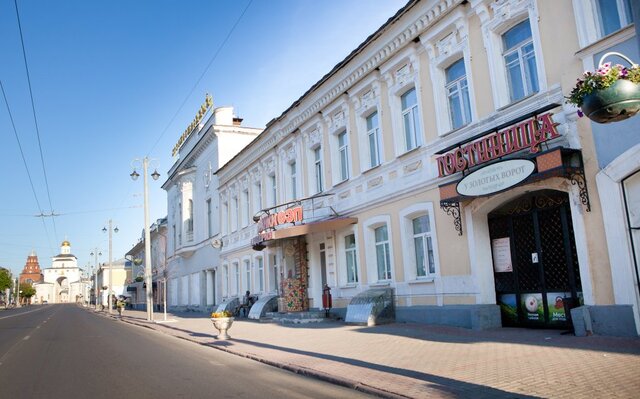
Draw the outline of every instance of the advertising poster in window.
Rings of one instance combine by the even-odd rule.
[[[510,237],[492,239],[492,248],[494,268],[495,272],[512,272],[512,263],[510,247]]]
[[[498,299],[498,303],[501,309],[502,319],[505,324],[515,324],[518,320],[517,307],[516,294],[501,294]]]
[[[544,321],[544,309],[543,298],[541,293],[530,293],[526,294],[521,294],[521,301],[522,309],[524,310],[526,319],[530,321]]]
[[[547,294],[547,299],[549,319],[550,323],[563,323],[567,321],[564,305],[564,298],[572,296],[571,294],[566,292],[552,292]]]

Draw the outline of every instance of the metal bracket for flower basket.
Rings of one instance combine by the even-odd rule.
[[[581,105],[582,112],[590,119],[598,123],[608,123],[620,121],[627,119],[637,114],[640,110],[640,84],[631,81],[627,79],[617,79],[612,85],[606,88],[594,91],[585,97]],[[605,59],[610,56],[618,56],[630,64],[631,68],[638,68],[638,64],[636,64],[625,55],[617,52],[607,52],[601,57],[598,68],[602,68],[605,63]]]

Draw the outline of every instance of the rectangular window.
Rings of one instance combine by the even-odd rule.
[[[429,217],[428,215],[423,215],[412,220],[415,253],[416,267],[416,275],[419,277],[424,277],[428,274],[435,274],[435,265],[430,228]]]
[[[468,87],[465,70],[464,60],[460,59],[445,70],[446,80],[446,88],[449,106],[450,120],[452,129],[457,129],[467,124],[471,121],[471,114]]]
[[[251,212],[250,207],[249,194],[248,190],[244,190],[243,193],[243,199],[242,197],[244,211],[243,214],[243,226],[248,226],[251,219]]]
[[[269,176],[271,192],[270,198],[271,202],[271,206],[276,206],[277,204],[277,183],[275,174]]]
[[[345,237],[345,250],[347,273],[347,283],[357,283],[358,281],[357,265],[356,252],[356,247],[355,236],[356,235],[352,234]]]
[[[234,197],[233,199],[232,222],[232,231],[236,231],[239,229],[240,219],[240,212],[239,201],[238,197]]]
[[[385,225],[379,227],[374,230],[375,236],[375,242],[376,256],[378,275],[378,280],[382,281],[391,279],[391,270],[390,255],[387,226]]]
[[[213,234],[213,225],[212,214],[211,199],[207,199],[206,202],[207,216],[208,236],[210,238]]]
[[[372,168],[379,165],[381,163],[380,158],[380,134],[378,112],[374,112],[366,118],[366,124],[368,140],[369,152],[369,158],[370,162],[369,166]]]
[[[416,88],[412,88],[406,92],[401,97],[401,102],[403,123],[403,127],[405,138],[405,148],[407,152],[421,145],[421,126],[418,112]]]
[[[221,217],[222,231],[223,235],[228,233],[229,219],[229,209],[228,204],[229,203],[225,202],[222,204]]]
[[[525,20],[507,31],[502,37],[504,52],[504,60],[506,67],[510,93],[510,98],[512,102],[518,100],[536,92],[539,90],[535,55],[532,38],[531,30],[529,20]]]
[[[259,257],[255,260],[257,261],[258,277],[258,288],[259,292],[263,292],[264,290],[264,265],[263,258]]]
[[[319,193],[323,191],[323,173],[322,162],[321,147],[319,146],[313,150],[314,154],[314,166],[316,185],[316,193]]]
[[[297,177],[296,162],[292,162],[290,165],[291,185],[291,198],[289,199],[293,200],[297,198]]]
[[[598,20],[602,36],[608,35],[628,25],[633,22],[633,17],[631,7],[631,0],[596,0],[596,3],[598,11]]]
[[[234,263],[235,286],[235,293],[236,295],[240,293],[240,274],[239,265],[238,263]]]
[[[262,210],[263,206],[262,201],[262,187],[261,182],[257,182],[254,186],[254,213],[256,213],[261,210]]]
[[[347,180],[349,177],[349,149],[347,136],[345,131],[338,135],[338,142],[340,158],[340,177],[341,181]]]
[[[228,267],[229,266],[225,265],[223,267],[223,280],[224,288],[223,286],[224,295],[227,296],[229,295],[229,272]]]
[[[244,260],[245,275],[246,279],[245,284],[245,291],[251,291],[251,281],[252,283],[251,272],[250,261],[248,260]]]

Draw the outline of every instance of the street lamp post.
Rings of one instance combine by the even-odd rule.
[[[102,256],[102,255],[101,251],[96,248],[95,248],[91,251],[90,256],[95,256],[94,271],[94,288],[95,306],[96,311],[98,308],[98,281],[97,277],[98,267],[98,256]]]
[[[142,160],[144,191],[144,217],[145,239],[145,272],[147,321],[153,321],[153,300],[152,277],[151,259],[150,240],[149,212],[148,199],[148,165],[150,160],[145,156]],[[133,171],[130,175],[133,180],[137,180],[139,176],[134,167]],[[155,170],[151,175],[154,180],[157,180],[161,175]],[[134,162],[140,162],[140,160],[134,160]]]
[[[111,296],[112,294],[112,236],[112,232],[116,233],[119,231],[118,227],[112,228],[112,221],[110,218],[108,222],[109,244],[109,277],[107,298],[108,312],[110,314],[112,314]],[[107,232],[107,228],[105,226],[102,230],[103,232]]]

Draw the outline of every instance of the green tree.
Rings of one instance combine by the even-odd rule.
[[[20,284],[20,296],[23,298],[30,298],[34,295],[36,294],[36,290],[33,287],[31,283],[27,283],[25,282]]]
[[[13,286],[13,282],[10,275],[8,270],[3,268],[0,268],[0,291],[3,291]]]

